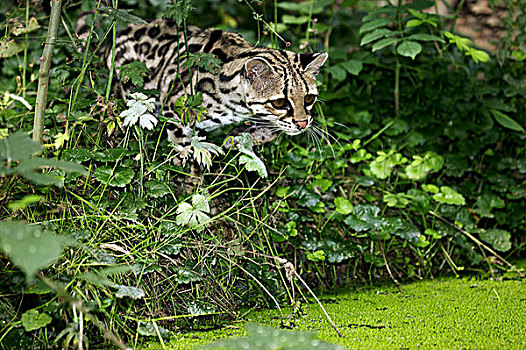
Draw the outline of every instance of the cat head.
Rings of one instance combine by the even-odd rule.
[[[318,92],[315,77],[328,57],[328,53],[310,53],[296,54],[285,50],[269,50],[248,59],[244,62],[245,92],[246,104],[257,118],[263,120],[267,127],[276,132],[284,132],[289,135],[296,135],[302,133],[310,127],[313,119],[312,112],[318,96]]]

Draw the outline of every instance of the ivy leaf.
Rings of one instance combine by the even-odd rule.
[[[52,319],[49,315],[45,313],[41,313],[41,315],[37,309],[31,309],[23,314],[21,317],[21,322],[24,328],[27,332],[39,329],[44,327],[50,323]]]
[[[492,245],[497,251],[505,252],[511,249],[511,240],[510,242],[511,235],[508,231],[500,229],[489,229],[491,230],[480,229],[479,232],[480,238],[487,243]]]
[[[155,198],[159,198],[164,196],[169,193],[170,193],[168,186],[164,183],[158,180],[153,180],[145,183],[144,186],[145,186],[147,195],[152,197]]]
[[[202,281],[204,279],[196,273],[192,271],[186,269],[176,268],[175,274],[177,277],[176,276],[177,283],[187,284],[189,283]]]
[[[72,239],[64,236],[57,236],[49,231],[43,231],[39,225],[28,225],[16,222],[0,222],[0,249],[9,257],[11,261],[25,273],[27,279],[31,279],[34,274],[59,258],[62,253],[62,246],[69,243],[72,243]]]
[[[399,54],[403,56],[410,57],[414,60],[417,55],[422,51],[422,47],[419,43],[412,41],[408,40],[404,40],[397,48],[398,55]]]
[[[97,168],[94,173],[95,178],[102,183],[115,187],[123,187],[130,183],[134,176],[134,171],[130,168],[119,166],[115,168],[108,166],[103,166]]]
[[[462,195],[451,188],[447,186],[444,186],[440,187],[440,193],[433,195],[433,199],[438,202],[453,205],[463,205],[465,204],[465,200],[463,196]]]
[[[117,289],[116,296],[118,298],[124,298],[141,299],[145,297],[145,293],[142,289],[134,287],[123,285],[113,284],[115,285],[111,286]]]
[[[133,62],[122,66],[118,68],[118,76],[125,84],[129,79],[133,85],[137,86],[142,88],[144,84],[144,80],[143,77],[146,76],[149,71],[144,62],[134,60]]]

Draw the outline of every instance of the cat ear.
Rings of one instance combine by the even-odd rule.
[[[325,53],[305,53],[299,54],[300,60],[301,65],[306,72],[310,72],[314,77],[318,74],[321,67],[324,64],[328,57],[328,53],[324,52]]]
[[[254,57],[256,58],[251,58],[246,61],[244,65],[246,77],[251,81],[255,79],[259,78],[266,74],[271,73],[276,73],[271,65],[266,59],[259,57]]]

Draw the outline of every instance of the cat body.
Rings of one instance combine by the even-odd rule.
[[[256,144],[272,141],[282,132],[291,135],[297,135],[308,129],[312,123],[312,110],[318,95],[315,77],[327,58],[327,53],[312,53],[296,54],[289,51],[265,48],[254,48],[239,34],[216,29],[203,30],[188,25],[186,43],[182,29],[169,21],[157,20],[145,25],[132,24],[119,33],[116,43],[114,67],[118,68],[135,60],[143,62],[151,72],[144,80],[144,89],[154,89],[160,92],[159,103],[162,107],[162,115],[172,121],[168,131],[169,139],[179,145],[187,145],[195,134],[199,136],[207,132],[227,125],[250,121],[252,126],[242,126],[239,130],[251,133]],[[205,117],[195,121],[195,125],[182,125],[181,118],[176,111],[177,99],[190,93],[201,93],[203,100],[201,105],[206,108]],[[194,68],[190,71],[185,63],[189,53],[213,53],[221,62],[220,68],[215,68],[213,72]],[[124,96],[131,92],[132,85],[121,83],[121,88]],[[112,54],[105,59],[109,68],[112,64]]]

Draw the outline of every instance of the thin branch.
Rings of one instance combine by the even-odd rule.
[[[60,24],[60,17],[62,1],[60,0],[51,0],[51,14],[45,46],[41,60],[41,65],[39,71],[39,78],[35,109],[33,132],[33,140],[42,143],[42,135],[44,127],[46,105],[49,82],[49,72],[59,24]]]
[[[436,213],[430,210],[430,213],[439,219],[448,224],[465,235],[476,243],[476,244],[485,249],[507,265],[521,277],[526,277],[525,275],[512,264],[498,254],[492,249],[486,245],[470,233],[467,231],[450,222]]]

